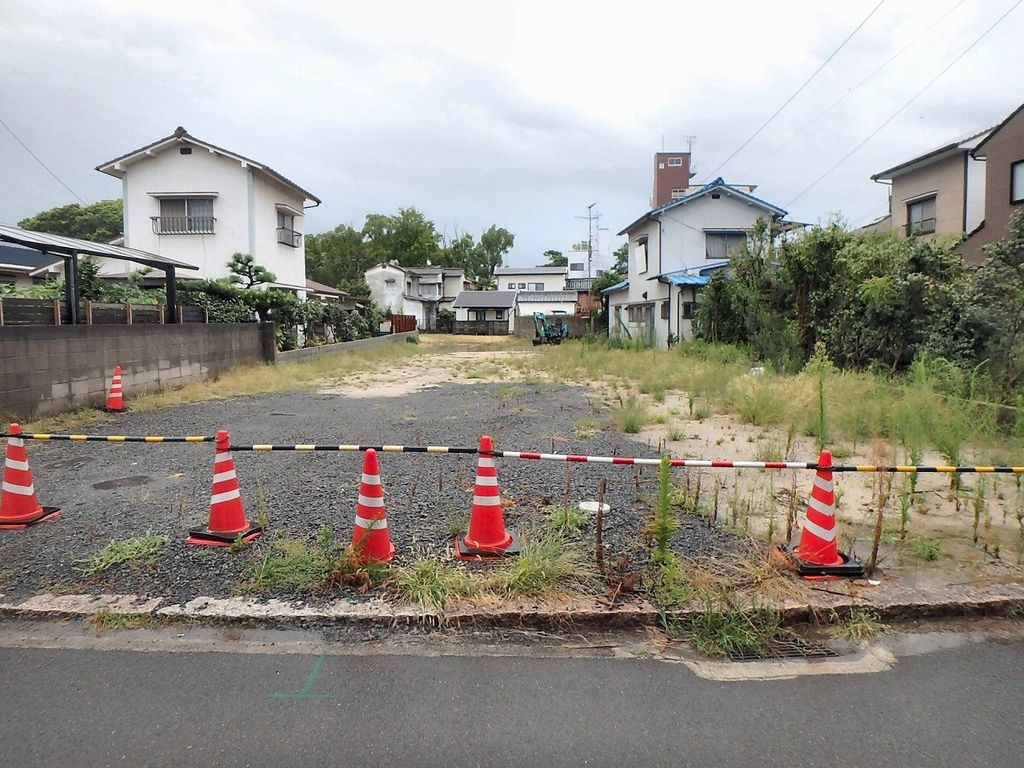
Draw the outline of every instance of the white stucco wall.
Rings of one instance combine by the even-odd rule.
[[[257,263],[267,268],[276,275],[278,283],[305,289],[304,236],[298,248],[278,243],[277,224],[278,205],[284,205],[294,210],[302,211],[304,200],[302,195],[278,183],[261,173],[248,168],[253,180],[254,203],[252,221],[255,231],[254,246],[251,252]],[[294,218],[294,230],[304,233],[304,216],[297,214]]]
[[[389,310],[394,314],[404,314],[404,295],[406,283],[406,275],[404,271],[391,266],[383,266],[377,265],[365,271],[364,277],[370,290],[371,299],[379,308]]]
[[[563,314],[571,316],[575,314],[575,301],[547,301],[543,302],[535,301],[517,302],[517,310],[520,316],[530,317],[536,312],[541,312],[547,314]]]
[[[517,284],[522,283],[530,284],[535,283],[544,283],[543,291],[561,291],[565,289],[566,273],[563,268],[563,272],[544,274],[535,274],[511,272],[507,274],[495,274],[497,290],[536,290],[532,288],[519,289]],[[516,287],[509,289],[508,283],[515,283]],[[585,276],[586,272],[576,274],[576,276]]]

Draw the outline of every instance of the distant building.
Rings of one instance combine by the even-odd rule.
[[[983,220],[971,230],[969,238],[960,245],[960,252],[968,262],[979,263],[985,259],[984,246],[1006,236],[1006,228],[1010,217],[1014,212],[1024,210],[1024,103],[991,131],[971,152],[972,161],[983,161],[986,167],[985,178]]]
[[[890,184],[888,223],[884,219],[871,226],[876,232],[887,228],[900,238],[935,235],[951,235],[971,231],[980,224],[984,216],[986,164],[970,154],[989,135],[991,128],[972,132],[871,176],[872,180]]]
[[[0,243],[0,285],[8,285],[18,288],[26,288],[44,279],[47,267],[55,263],[55,258],[53,254],[44,253],[39,250],[8,243]]]
[[[748,193],[749,186],[732,186],[718,178],[682,197],[649,211],[618,233],[628,237],[628,279],[602,291],[609,303],[609,334],[611,338],[637,339],[665,349],[671,340],[685,341],[693,338],[692,322],[699,292],[714,271],[728,267],[731,252],[742,246],[759,218],[780,220],[787,214],[783,209]]]
[[[321,200],[268,166],[190,135],[180,126],[172,134],[97,166],[97,170],[122,180],[124,207],[124,245],[200,266],[197,277],[214,279],[230,276],[227,264],[235,252],[251,254],[257,264],[274,273],[278,281],[272,285],[305,296],[306,292],[303,222],[307,201],[319,206]],[[125,272],[124,263],[106,264],[100,265],[104,272]]]
[[[418,327],[425,330],[437,330],[437,313],[442,310],[451,310],[456,297],[463,291],[476,287],[472,280],[467,279],[462,269],[434,267],[403,267],[394,263],[382,263],[365,270],[364,277],[370,289],[370,297],[380,308],[388,310],[395,314],[411,315],[416,317]]]
[[[455,314],[455,333],[465,333],[499,335],[511,334],[514,330],[516,295],[515,291],[491,291],[465,290],[460,293],[453,304]]]
[[[655,154],[654,165],[654,179],[653,192],[650,204],[651,208],[657,208],[684,196],[691,182],[692,174],[690,168],[691,157],[689,152],[659,152]]]
[[[563,291],[569,272],[569,266],[543,266],[539,267],[499,267],[494,270],[494,278],[498,291],[528,291],[532,292],[555,291]]]

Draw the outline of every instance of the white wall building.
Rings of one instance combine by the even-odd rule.
[[[199,266],[197,277],[213,279],[230,276],[227,264],[235,252],[251,254],[257,264],[270,270],[277,278],[275,286],[296,292],[302,298],[306,293],[303,222],[307,200],[318,206],[321,200],[266,165],[201,140],[179,127],[169,136],[98,166],[97,170],[122,180],[124,207],[124,245]],[[119,261],[102,264],[104,273],[125,272],[131,266]]]
[[[534,313],[540,312],[546,315],[565,315],[572,316],[576,314],[578,294],[572,291],[547,291],[543,292],[519,291],[516,295],[516,315],[524,317],[532,317]]]
[[[497,290],[504,291],[529,291],[533,292],[554,291],[564,291],[569,267],[511,267],[499,267],[494,270],[494,276]]]
[[[628,278],[604,291],[609,300],[609,337],[614,338],[640,338],[661,348],[668,348],[670,339],[684,341],[693,339],[692,321],[699,289],[709,281],[711,272],[727,267],[730,253],[744,243],[758,218],[782,219],[785,211],[748,193],[749,187],[732,187],[720,178],[645,214],[618,233],[629,238]]]
[[[417,327],[428,330],[437,330],[437,311],[450,309],[461,291],[471,289],[475,283],[467,279],[462,269],[434,267],[404,267],[391,263],[380,263],[364,271],[364,278],[370,289],[370,297],[380,308],[389,310],[394,314],[411,315],[417,317]]]
[[[482,291],[478,290],[467,290],[461,292],[453,304],[456,315],[456,322],[473,322],[490,321],[495,324],[503,322],[502,331],[511,334],[514,330],[516,296],[515,292],[499,290]]]

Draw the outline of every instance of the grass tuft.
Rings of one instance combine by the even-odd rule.
[[[102,609],[91,614],[85,619],[86,626],[97,632],[127,630],[149,627],[154,624],[154,616],[149,613],[123,613],[110,611],[106,609]]]
[[[830,631],[835,635],[856,643],[871,640],[888,629],[887,625],[881,622],[879,615],[874,609],[863,607],[850,608],[849,614],[841,615],[834,609],[830,611],[828,620]]]
[[[613,419],[616,429],[629,434],[639,433],[651,420],[650,411],[646,404],[634,395],[629,395],[616,410]]]
[[[99,551],[93,554],[73,561],[72,566],[78,572],[89,575],[105,571],[112,567],[124,564],[133,569],[154,566],[169,541],[167,536],[155,535],[150,532],[144,536],[118,540],[112,540]]]
[[[471,596],[479,592],[481,586],[479,580],[472,578],[464,567],[457,565],[446,565],[438,555],[420,554],[409,565],[395,570],[391,584],[399,599],[405,602],[418,605],[424,610],[442,612],[449,603],[457,598]]]
[[[558,533],[568,536],[576,535],[586,528],[590,520],[590,514],[580,509],[578,505],[566,504],[544,508],[548,518],[548,524],[550,528]]]

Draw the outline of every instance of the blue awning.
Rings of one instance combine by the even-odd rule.
[[[628,279],[627,281],[623,281],[609,287],[601,290],[600,293],[605,294],[619,291],[628,289],[629,285]]]

